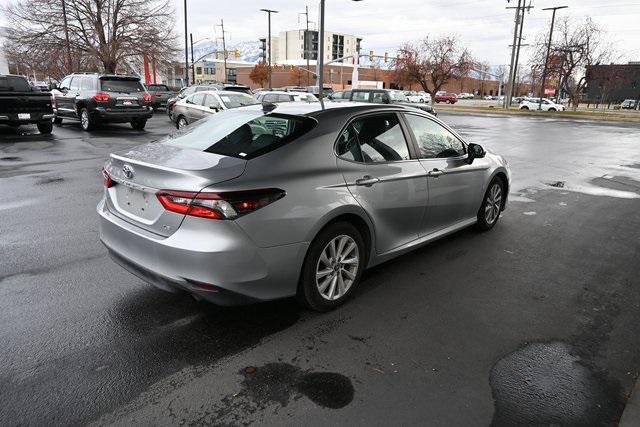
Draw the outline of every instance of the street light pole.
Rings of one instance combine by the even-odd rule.
[[[542,110],[542,100],[544,91],[544,87],[546,82],[546,75],[547,71],[550,52],[555,21],[556,11],[560,9],[568,8],[568,6],[558,6],[560,7],[545,8],[541,10],[552,10],[552,16],[551,25],[547,50],[543,72],[541,86],[539,92],[539,103],[538,110]]]
[[[192,67],[191,65],[192,73],[192,81],[195,85],[196,78],[195,77],[195,64],[194,59],[193,44],[194,46],[193,40],[192,33],[189,34],[190,38],[191,55]]]
[[[185,82],[185,86],[189,86],[189,67],[188,63],[189,61],[188,42],[187,11],[187,0],[184,0],[184,25],[185,47],[185,63],[184,72]]]
[[[518,34],[518,27],[520,23],[520,12],[522,0],[518,0],[518,4],[516,8],[515,17],[515,21],[514,34],[512,48],[510,65],[509,74],[509,79],[507,83],[507,89],[504,94],[511,94],[513,85],[514,73],[515,58],[516,52],[516,45]],[[511,96],[505,96],[503,106],[505,109],[510,107],[511,103]]]
[[[268,16],[268,41],[267,52],[268,72],[269,90],[272,90],[272,69],[271,58],[272,54],[271,50],[272,46],[271,41],[271,13],[278,13],[278,11],[269,9],[259,9],[262,11],[266,12]]]

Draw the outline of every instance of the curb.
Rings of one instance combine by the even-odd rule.
[[[619,427],[635,427],[640,426],[640,379],[637,379],[634,388],[623,412],[620,422]]]
[[[640,114],[636,117],[630,116],[617,115],[613,113],[603,115],[603,114],[587,112],[557,112],[549,113],[545,112],[529,111],[525,112],[518,110],[505,110],[498,108],[483,108],[461,107],[441,107],[436,110],[439,112],[466,113],[489,114],[520,116],[546,117],[572,119],[620,122],[640,122]]]

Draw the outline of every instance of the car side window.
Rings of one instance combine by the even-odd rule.
[[[392,113],[374,115],[354,120],[340,136],[337,149],[338,155],[349,160],[362,161],[370,163],[409,160],[410,156],[408,146],[396,114]]]
[[[375,103],[383,103],[384,95],[384,93],[382,92],[374,92],[373,94],[373,98],[372,102]]]
[[[288,102],[292,101],[290,95],[279,94],[278,96],[277,94],[277,102]]]
[[[64,89],[68,90],[70,85],[71,77],[65,77],[61,82],[59,87],[60,87],[61,90]]]
[[[205,94],[203,93],[195,93],[190,99],[191,102],[189,103],[201,106],[204,104]]]
[[[218,100],[214,95],[208,94],[206,96],[205,106],[209,108],[216,108],[220,109],[221,108],[220,104]]]
[[[338,91],[333,93],[332,96],[333,99],[343,99],[343,96],[344,92]]]
[[[83,90],[89,90],[93,89],[92,80],[90,77],[83,77],[81,80],[80,89]]]
[[[368,102],[369,97],[369,93],[367,92],[352,92],[352,101]]]
[[[79,90],[80,88],[80,82],[81,78],[76,76],[74,76],[73,78],[72,76],[71,82],[69,88],[71,90]]]
[[[277,98],[275,94],[265,94],[262,101],[266,103],[268,102],[271,103],[275,103]]]
[[[405,115],[409,126],[413,132],[418,143],[419,153],[421,158],[439,158],[458,157],[465,154],[465,149],[463,143],[454,135],[444,127],[429,118],[411,114]]]

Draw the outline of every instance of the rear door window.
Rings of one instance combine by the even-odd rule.
[[[369,101],[369,92],[352,92],[352,101],[367,102]]]
[[[92,90],[93,88],[93,83],[91,78],[89,77],[83,77],[81,81],[80,89],[83,90]]]
[[[338,141],[337,154],[342,157],[351,160],[372,163],[409,160],[410,156],[408,145],[400,125],[399,119],[395,113],[387,113],[385,114],[378,114],[354,120],[341,135]]]
[[[189,99],[188,103],[196,105],[201,106],[204,104],[205,95],[207,94],[203,93],[197,93],[192,96]]]
[[[32,90],[28,82],[25,78],[17,76],[0,76],[0,91],[4,91],[27,92]]]
[[[133,93],[144,92],[145,90],[141,83],[137,80],[124,79],[112,78],[101,78],[100,81],[102,91],[114,92]]]
[[[183,130],[169,137],[165,143],[248,160],[257,157],[295,140],[309,131],[315,126],[316,121],[308,117],[277,114],[265,114],[260,110],[229,110],[212,115],[189,126]]]
[[[75,77],[72,77],[70,85],[70,90],[79,90],[80,88],[80,84],[81,78],[77,76],[73,76]]]

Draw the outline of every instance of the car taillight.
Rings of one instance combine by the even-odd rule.
[[[152,98],[150,94],[148,92],[145,92],[144,96],[143,94],[143,101],[146,102],[150,102]]]
[[[217,193],[209,192],[189,192],[166,190],[161,190],[156,195],[163,207],[169,211],[192,216],[221,220],[238,218],[268,205],[280,199],[286,195],[285,191],[278,189],[259,189],[255,190]]]
[[[103,92],[99,92],[95,94],[94,94],[92,98],[96,101],[101,102],[105,102],[109,100],[110,96],[109,94]]]
[[[103,185],[105,188],[109,188],[113,186],[114,185],[114,181],[112,179],[110,175],[104,166],[102,168],[103,181]]]

